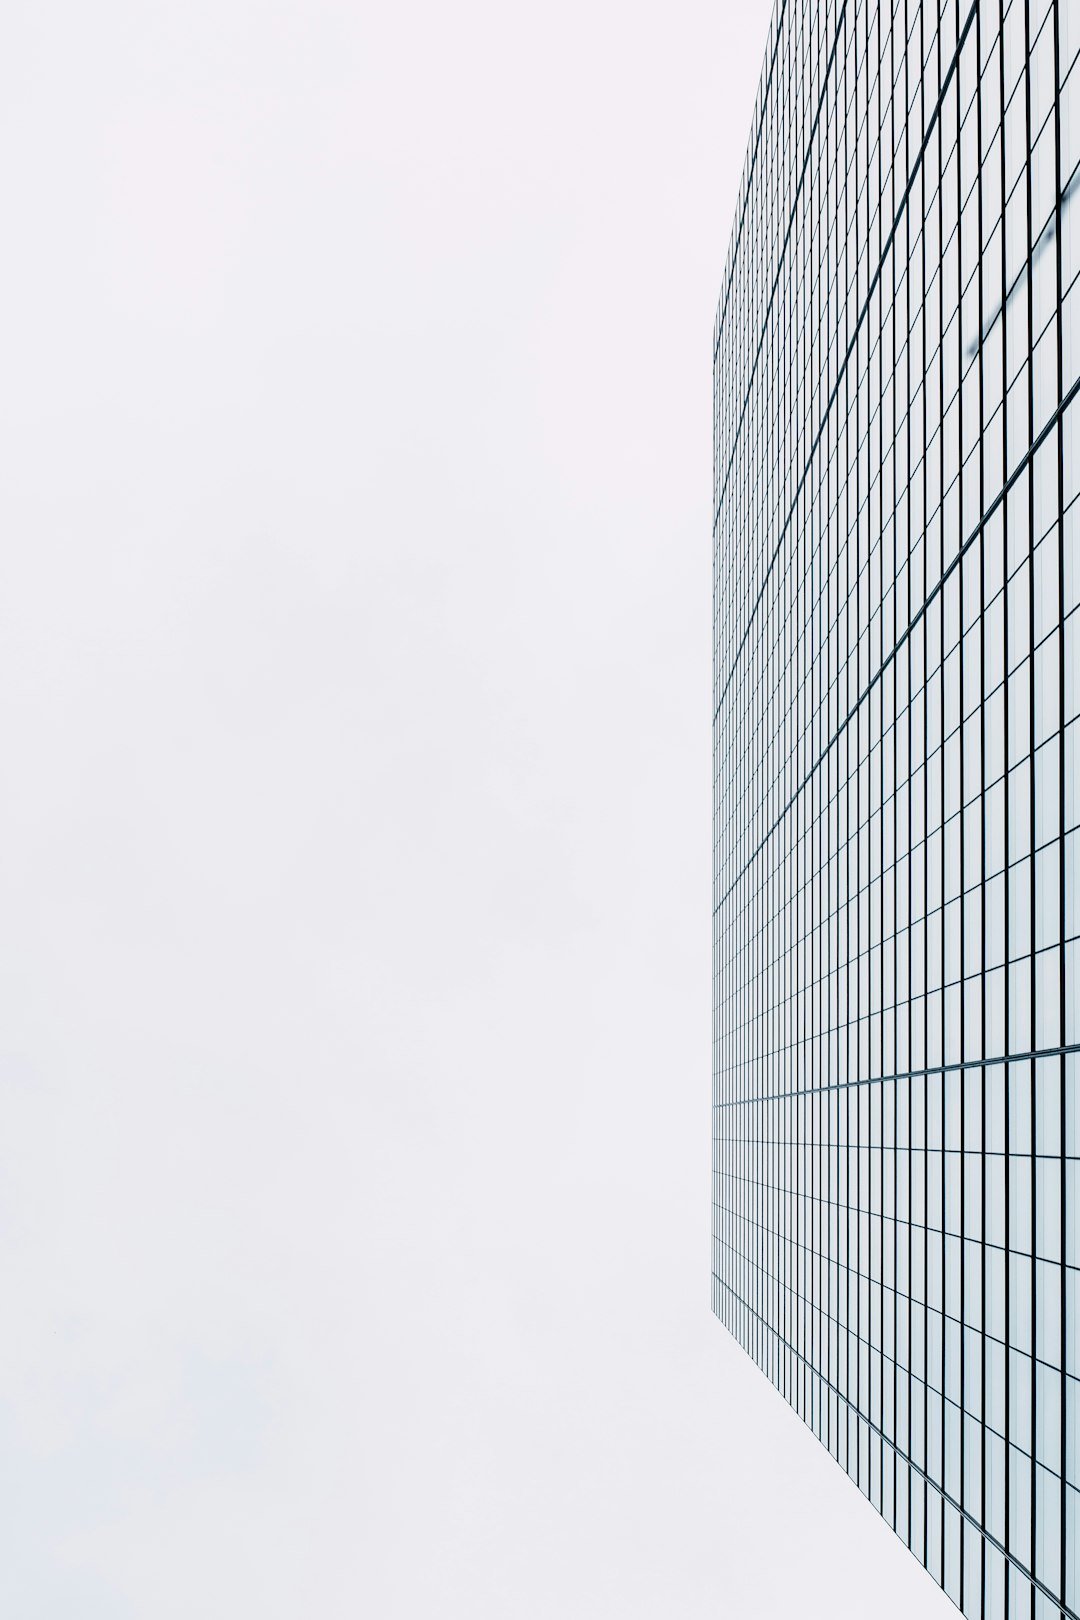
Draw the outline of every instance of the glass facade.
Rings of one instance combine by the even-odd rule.
[[[713,1310],[966,1615],[1051,1620],[1080,1615],[1080,226],[1080,0],[777,0],[714,331],[714,743]]]

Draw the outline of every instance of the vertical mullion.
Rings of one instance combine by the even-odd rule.
[[[934,992],[938,1004],[936,1063],[939,1101],[940,1181],[940,1233],[936,1244],[940,1257],[940,1343],[938,1399],[939,1430],[935,1468],[936,1477],[939,1560],[938,1585],[946,1589],[945,1549],[946,1355],[946,1266],[945,1217],[947,1196],[946,1173],[946,1090],[945,893],[945,858],[946,836],[945,799],[945,617],[944,613],[945,521],[945,427],[946,423],[945,326],[945,176],[950,157],[945,153],[942,117],[938,115],[934,137],[938,155],[938,180],[936,202],[938,225],[937,307],[938,439],[938,471],[934,514],[934,597],[930,612],[937,624],[936,669],[939,678],[937,731],[940,760],[936,810],[940,869],[935,927],[939,936],[938,951],[939,979]],[[934,88],[941,98],[943,69],[939,28],[936,56],[939,82]],[[929,1300],[926,1323],[929,1331]],[[929,1407],[929,1363],[927,1373]],[[958,90],[953,92],[958,106]]]
[[[1064,301],[1062,246],[1061,79],[1061,22],[1059,5],[1054,0],[1051,26],[1054,30],[1054,91],[1053,106],[1055,154],[1055,234],[1057,314],[1056,338],[1057,454],[1055,471],[1057,480],[1056,519],[1057,550],[1058,652],[1058,798],[1057,813],[1058,863],[1059,1045],[1064,1049],[1067,1035],[1065,958],[1066,950],[1065,781],[1065,667],[1064,644],[1065,579],[1064,570],[1064,424],[1060,413],[1064,390],[1062,318]],[[1067,1554],[1068,1392],[1067,1357],[1067,1260],[1068,1254],[1066,1154],[1066,1057],[1063,1049],[1055,1063],[1058,1077],[1059,1281],[1059,1310],[1060,1408],[1061,1416],[1059,1498],[1059,1593],[1063,1608],[1066,1596]]]
[[[1003,1085],[1003,1148],[1004,1342],[1003,1540],[1008,1554],[1012,1552],[1012,1333],[1013,1267],[1011,1261],[1012,1219],[1012,1066],[1010,1033],[1013,1020],[1013,986],[1011,940],[1012,888],[1010,880],[1010,858],[1012,843],[1012,809],[1009,789],[1011,740],[1008,651],[1011,636],[1009,606],[1009,569],[1012,505],[1007,499],[1002,504],[1003,595],[1002,614],[1006,654],[1003,660],[1003,690],[1002,713],[1004,737],[1003,760],[1004,879],[1003,906],[1005,951]],[[1009,431],[1008,392],[1008,335],[1012,322],[1019,317],[1016,306],[1010,311],[1006,296],[1008,289],[1006,228],[1007,200],[1005,42],[1006,0],[1002,0],[1002,44],[999,74],[1002,121],[1001,179],[1003,224],[1001,254],[1002,393],[1004,413],[1005,472],[1012,466]],[[1004,1571],[1004,1598],[1008,1605],[1012,1566],[1007,1556]]]
[[[988,1518],[987,1461],[987,1435],[989,1420],[987,1368],[989,1244],[987,1218],[988,1118],[988,1034],[986,980],[987,854],[986,682],[987,662],[985,623],[986,597],[986,543],[985,518],[988,502],[987,475],[983,436],[986,417],[985,362],[982,335],[985,329],[984,286],[982,262],[985,227],[983,203],[983,42],[980,30],[977,45],[977,127],[979,171],[977,189],[979,263],[976,267],[978,345],[976,354],[979,439],[979,501],[980,547],[978,581],[979,627],[979,767],[980,771],[979,970],[981,976],[979,1053],[982,1065],[979,1078],[980,1130],[979,1222],[980,1226],[980,1370],[979,1491],[980,1521],[985,1530]],[[979,1615],[986,1616],[988,1548],[985,1533],[980,1538],[978,1566],[979,1578]],[[1000,23],[995,30],[1000,41]],[[966,1469],[964,1483],[966,1506]]]
[[[929,1163],[927,1140],[928,1105],[929,967],[928,869],[929,861],[928,823],[929,795],[928,782],[929,706],[926,619],[924,614],[922,683],[923,691],[923,857],[922,861],[923,893],[921,902],[923,962],[922,966],[923,1004],[921,1066],[922,1104],[922,1140],[920,1144],[923,1189],[920,1231],[924,1283],[922,1313],[922,1461],[924,1476],[922,1492],[923,1513],[921,1560],[928,1568],[929,1554],[929,1392],[927,1379],[929,1347],[927,1289]],[[926,322],[921,320],[922,354],[921,360],[923,425],[922,435],[923,533],[921,539],[923,563],[923,590],[925,594],[928,565],[926,527],[928,493],[927,442],[928,415],[926,383],[928,372]],[[925,232],[926,210],[926,172],[924,159],[922,216],[919,222],[921,273],[921,294],[925,306],[927,261]],[[920,26],[920,62],[925,64],[925,49]],[[920,84],[920,105],[925,94],[925,82]],[[926,150],[929,155],[934,143],[929,141]],[[940,151],[937,164],[940,176]]]
[[[1035,456],[1030,450],[1027,474],[1027,615],[1027,664],[1028,730],[1027,783],[1029,838],[1029,882],[1028,1025],[1031,1054],[1025,1061],[1029,1072],[1028,1094],[1029,1186],[1029,1230],[1031,1234],[1029,1321],[1030,1366],[1029,1389],[1029,1557],[1030,1575],[1035,1573],[1037,1538],[1037,1466],[1036,1459],[1037,1413],[1037,1264],[1035,1259],[1036,1203],[1036,1130],[1035,1103],[1037,1086],[1036,945],[1035,773],[1034,768],[1035,724],[1035,633],[1034,600]],[[1034,375],[1034,288],[1032,194],[1032,165],[1033,135],[1031,97],[1031,0],[1024,0],[1024,75],[1026,158],[1024,170],[1027,262],[1026,289],[1026,365],[1027,443],[1033,448],[1035,431]],[[1035,1588],[1031,1580],[1027,1582],[1031,1614],[1034,1618]]]
[[[957,1146],[959,1173],[959,1208],[957,1214],[959,1253],[959,1298],[957,1302],[960,1370],[956,1421],[959,1427],[959,1478],[954,1484],[956,1500],[966,1509],[966,1404],[965,1400],[966,1324],[965,1300],[966,1092],[968,1045],[965,1034],[966,835],[965,828],[964,691],[964,538],[968,517],[964,503],[964,391],[962,317],[966,265],[963,254],[963,218],[965,203],[965,176],[961,160],[965,111],[960,66],[959,19],[957,15],[957,67],[954,75],[957,110],[957,174],[958,194],[957,225],[957,351],[958,521],[961,525],[957,548],[958,642],[957,653],[958,706],[957,715],[959,862],[959,944],[957,1001],[960,1019],[958,1087],[959,1093],[959,1141]],[[958,1607],[965,1609],[964,1517],[957,1515]],[[943,1327],[946,1362],[944,1385],[945,1439],[947,1448],[948,1384],[948,1265],[943,1279],[946,1309]],[[979,21],[977,11],[974,21],[976,69],[978,65]],[[978,142],[978,77],[976,73],[976,99],[970,115],[975,119]],[[978,210],[978,184],[976,178],[974,207]]]
[[[913,702],[915,694],[915,665],[910,635],[903,652],[908,664],[906,724],[907,728],[908,780],[904,787],[908,806],[907,918],[906,939],[908,996],[905,1014],[907,1023],[906,1152],[907,1199],[906,1236],[906,1426],[907,1546],[912,1550],[914,1538],[912,1512],[914,1492],[912,1263],[915,1241],[913,1214],[913,1186],[915,1150],[912,1130],[915,1075],[913,1000],[912,993],[914,957],[913,932],[913,899],[915,886],[911,830],[914,795],[911,783],[912,744],[914,735]],[[905,463],[909,488],[912,484],[912,426],[915,370],[913,360],[911,278],[912,260],[912,219],[910,202],[904,212],[905,272],[908,287],[904,303],[905,323]],[[904,0],[904,37],[902,82],[904,130],[903,144],[905,184],[909,183],[911,172],[908,71],[910,57],[908,5],[915,0]],[[913,521],[910,495],[905,503],[907,568],[906,572],[907,622],[911,624],[914,593],[910,561],[912,555]],[[921,184],[915,195],[922,195]]]

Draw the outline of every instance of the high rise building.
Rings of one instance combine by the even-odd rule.
[[[1056,1620],[1080,1614],[1080,280],[1080,0],[776,0],[714,333],[714,1311],[965,1615]]]

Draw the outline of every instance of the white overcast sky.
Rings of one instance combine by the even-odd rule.
[[[934,1615],[954,1611],[709,1314],[711,328],[768,23],[764,0],[656,5],[194,0],[8,0],[0,40],[0,1613],[15,1620],[429,1620],[677,1620]]]

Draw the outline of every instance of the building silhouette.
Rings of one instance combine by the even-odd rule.
[[[1047,1620],[1080,1615],[1080,272],[1080,0],[776,0],[714,331],[714,761],[713,1306],[717,1315],[966,1615]]]

